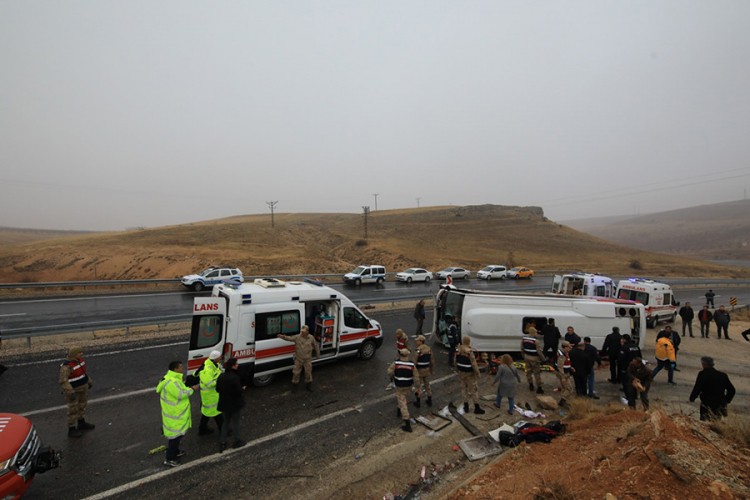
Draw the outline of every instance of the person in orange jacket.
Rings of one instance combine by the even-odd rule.
[[[656,342],[655,355],[657,362],[657,367],[653,370],[652,379],[664,368],[666,367],[668,371],[668,384],[672,385],[676,385],[673,380],[674,369],[676,358],[674,346],[670,338],[666,337],[659,337]]]

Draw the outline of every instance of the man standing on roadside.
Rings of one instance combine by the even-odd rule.
[[[420,299],[416,305],[414,311],[414,317],[417,323],[416,331],[416,335],[422,335],[423,331],[423,324],[426,316],[424,299]]]
[[[600,399],[599,397],[595,392],[595,372],[594,363],[599,368],[601,368],[602,364],[598,349],[591,344],[591,338],[586,335],[583,340],[585,346],[584,350],[591,360],[591,364],[592,368],[587,379],[587,396],[593,399]]]
[[[525,331],[526,334],[522,337],[521,348],[525,364],[525,372],[530,391],[534,390],[534,382],[536,382],[536,391],[539,395],[544,393],[541,382],[541,364],[544,359],[544,354],[537,336],[537,331],[535,327],[535,321],[529,322]]]
[[[715,308],[714,301],[715,294],[710,288],[709,291],[705,294],[706,300],[706,306],[710,306],[711,308]]]
[[[201,405],[201,418],[199,424],[198,435],[205,435],[213,433],[213,429],[208,427],[209,420],[213,418],[220,432],[223,423],[223,415],[218,409],[219,395],[216,389],[216,382],[222,372],[219,365],[221,357],[221,352],[217,350],[213,350],[205,361],[199,373]]]
[[[458,374],[462,389],[462,395],[464,403],[463,408],[465,413],[469,411],[469,402],[470,398],[474,404],[474,414],[483,414],[486,412],[480,407],[479,402],[477,382],[479,378],[479,368],[474,354],[470,346],[470,337],[464,337],[455,357],[455,368]]]
[[[544,343],[543,351],[552,366],[556,365],[557,352],[559,347],[559,343],[562,337],[560,330],[555,324],[554,318],[549,318],[547,323],[542,328],[542,332]]]
[[[241,377],[238,371],[238,359],[233,357],[227,360],[225,364],[225,372],[221,375],[217,381],[216,387],[219,397],[218,404],[218,408],[225,417],[223,424],[220,429],[220,441],[219,452],[221,453],[227,448],[227,438],[231,430],[234,439],[232,445],[235,449],[243,446],[247,443],[240,436],[240,412],[245,403],[243,394],[245,387],[242,383]]]
[[[403,421],[402,430],[406,432],[412,432],[410,416],[408,409],[408,396],[414,389],[415,382],[419,385],[419,375],[415,363],[409,360],[410,352],[407,348],[399,351],[399,359],[395,360],[387,369],[388,376],[392,378],[396,388],[395,393],[398,406],[397,414]]]
[[[320,357],[319,345],[315,338],[309,334],[309,329],[307,325],[303,325],[299,334],[290,336],[278,334],[277,337],[286,341],[295,343],[295,350],[292,383],[295,391],[299,383],[301,372],[304,367],[306,386],[307,390],[312,391],[312,354],[314,349],[317,358]]]
[[[92,381],[87,372],[86,364],[83,358],[83,348],[75,346],[69,349],[67,358],[61,363],[59,374],[59,383],[66,398],[68,411],[67,421],[68,429],[68,437],[82,437],[82,431],[95,429],[95,425],[86,422],[84,417],[88,399],[88,391],[92,386]]]
[[[666,367],[668,371],[668,385],[676,385],[673,380],[673,376],[675,359],[675,351],[672,342],[668,336],[662,336],[657,338],[655,352],[655,356],[657,361],[657,365],[652,374],[652,378],[655,378],[658,373],[664,368]]]
[[[179,465],[177,459],[186,453],[179,448],[182,439],[191,426],[191,407],[189,397],[200,387],[196,384],[190,388],[183,383],[183,364],[179,361],[173,361],[169,363],[168,371],[157,386],[156,391],[160,398],[163,435],[168,439],[168,443],[164,465],[171,467]]]
[[[415,406],[420,408],[421,402],[420,398],[421,394],[421,386],[424,385],[424,392],[427,398],[426,402],[428,406],[432,407],[432,393],[429,381],[434,371],[434,362],[431,349],[426,343],[426,339],[423,335],[419,335],[416,339],[415,363],[419,374],[419,381],[416,386],[416,397]]]
[[[715,311],[714,316],[714,320],[717,326],[718,339],[721,339],[721,334],[723,329],[724,334],[724,338],[729,340],[728,331],[728,327],[731,319],[729,314],[726,310],[724,305],[721,305],[719,309]]]
[[[575,386],[576,396],[583,397],[587,396],[587,382],[589,374],[593,370],[594,360],[590,358],[585,351],[585,344],[580,341],[570,352],[570,362]]]
[[[733,385],[726,374],[715,369],[713,358],[705,356],[701,358],[702,370],[698,373],[694,387],[689,398],[690,402],[694,402],[696,398],[700,396],[700,420],[703,421],[713,419],[719,419],[723,416],[727,416],[727,406],[732,400],[735,394],[735,389]]]
[[[692,329],[692,322],[694,318],[694,312],[690,304],[690,302],[686,302],[684,306],[679,310],[679,315],[682,321],[682,336],[685,337],[685,331],[687,326],[690,337],[694,337]]]
[[[617,384],[620,380],[620,371],[618,365],[618,359],[620,355],[621,341],[621,337],[619,327],[612,327],[611,333],[606,336],[603,344],[602,351],[603,355],[608,357],[610,368],[610,378],[608,381],[613,384]]]
[[[713,313],[709,310],[707,305],[704,305],[700,312],[698,313],[698,317],[700,324],[701,330],[701,334],[702,338],[709,338],[710,324],[713,319]]]

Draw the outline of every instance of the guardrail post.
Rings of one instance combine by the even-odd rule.
[[[31,336],[26,337],[27,339],[27,348],[30,349],[31,347]]]
[[[129,336],[129,328],[131,327],[127,326],[126,325],[126,330],[125,335],[128,336]]]

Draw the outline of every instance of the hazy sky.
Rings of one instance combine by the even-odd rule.
[[[278,201],[277,212],[361,212],[364,205],[385,209],[452,204],[539,205],[552,220],[652,212],[744,198],[750,179],[750,6],[748,0],[605,1],[268,1],[0,0],[0,226],[98,230],[176,224],[250,213],[270,213],[266,201]]]

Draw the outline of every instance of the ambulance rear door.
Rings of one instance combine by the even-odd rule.
[[[195,369],[199,368],[208,357],[211,351],[217,350],[223,353],[226,336],[226,300],[221,297],[199,297],[194,299],[193,314],[190,338],[187,373],[192,373]]]

